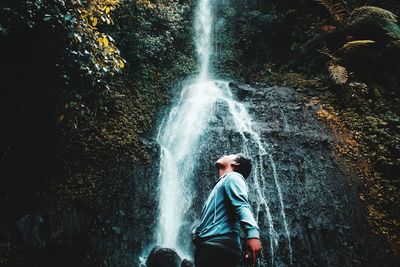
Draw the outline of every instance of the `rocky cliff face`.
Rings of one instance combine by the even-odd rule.
[[[285,206],[286,220],[289,228],[293,259],[291,264],[288,246],[288,239],[285,233],[281,216],[279,200],[273,178],[273,167],[267,159],[264,168],[267,179],[266,188],[267,196],[279,242],[275,253],[274,266],[390,266],[395,262],[385,256],[387,244],[382,243],[375,237],[370,234],[364,215],[364,208],[360,205],[357,187],[359,183],[353,173],[340,165],[333,153],[333,147],[343,142],[329,130],[329,128],[317,119],[318,104],[305,105],[301,95],[291,88],[272,87],[268,88],[254,88],[247,85],[231,84],[232,89],[240,100],[244,101],[257,124],[264,142],[269,143],[270,150],[281,186]],[[231,118],[227,117],[227,106],[217,105],[216,115],[203,135],[198,169],[194,177],[194,185],[196,197],[190,217],[196,218],[199,214],[202,206],[215,181],[214,160],[223,154],[240,152],[241,137],[233,130]],[[269,250],[268,224],[267,220],[260,211],[259,220],[264,248],[263,264],[272,265],[272,256]],[[250,199],[255,209],[258,201],[253,187]],[[183,234],[181,242],[189,242],[189,236]],[[247,181],[252,187],[252,180]]]
[[[386,257],[387,249],[385,242],[372,235],[364,219],[364,209],[360,205],[357,189],[358,181],[349,170],[343,169],[332,154],[333,147],[342,141],[317,119],[318,104],[305,106],[301,95],[291,88],[267,87],[254,88],[247,85],[231,84],[232,91],[236,94],[237,98],[245,103],[257,126],[263,140],[269,144],[269,152],[274,160],[278,177],[281,185],[287,223],[289,228],[292,250],[292,266],[393,266],[395,258]],[[109,192],[113,196],[113,208],[94,214],[90,221],[83,206],[74,202],[69,209],[53,210],[22,217],[17,223],[22,239],[35,250],[34,255],[40,255],[35,262],[42,266],[56,263],[70,257],[75,260],[75,266],[139,266],[139,254],[151,247],[156,225],[157,211],[159,149],[151,134],[141,139],[152,159],[148,165],[136,166],[128,162],[122,163],[112,172],[104,175],[112,175],[121,185],[118,192]],[[216,116],[210,121],[208,129],[202,136],[199,163],[194,177],[195,199],[188,218],[198,218],[202,206],[215,181],[214,160],[222,154],[240,152],[240,136],[233,131],[231,118],[227,117],[226,106],[217,104]],[[281,219],[279,201],[273,179],[273,169],[269,161],[265,161],[264,171],[267,178],[265,187],[279,242],[275,252],[274,266],[291,266],[287,239]],[[269,243],[267,218],[260,212],[259,221],[264,249],[263,263],[271,266],[272,260]],[[250,180],[251,203],[256,207],[258,201]],[[103,232],[90,232],[92,224],[104,226]],[[189,232],[181,235],[181,242],[190,242]],[[66,262],[63,266],[71,266]]]

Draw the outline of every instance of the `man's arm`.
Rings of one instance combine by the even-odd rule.
[[[233,173],[226,177],[227,180],[225,184],[225,191],[229,200],[233,207],[235,213],[240,221],[241,226],[245,232],[246,238],[259,238],[259,228],[254,218],[252,213],[250,204],[248,200],[248,189],[244,179],[237,173]]]
[[[259,228],[254,218],[252,213],[250,204],[248,200],[248,189],[246,184],[244,180],[239,173],[233,173],[228,177],[226,177],[227,180],[225,184],[225,191],[233,207],[235,213],[238,217],[240,221],[241,226],[245,232],[246,238],[246,245],[247,249],[246,258],[247,258],[251,255],[254,267],[256,261],[257,255],[261,250],[261,243],[259,240]]]

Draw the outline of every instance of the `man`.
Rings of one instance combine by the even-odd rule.
[[[240,155],[233,154],[223,156],[217,160],[215,164],[218,171],[218,179],[203,208],[200,221],[196,228],[193,230],[192,235],[196,248],[195,257],[195,267],[235,267],[239,263],[242,251],[240,237],[240,229],[241,227],[245,235],[245,245],[246,247],[245,260],[249,260],[254,267],[258,254],[261,250],[261,243],[259,239],[259,228],[252,214],[250,205],[248,199],[248,189],[245,180],[249,175],[251,171],[251,161]]]

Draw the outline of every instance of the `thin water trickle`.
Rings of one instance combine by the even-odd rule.
[[[286,116],[282,108],[281,107],[279,108],[282,115],[283,128],[283,132],[287,133],[289,130],[289,124],[288,124]]]

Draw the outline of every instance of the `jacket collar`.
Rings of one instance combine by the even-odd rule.
[[[226,173],[218,178],[214,185],[214,186],[221,180],[225,177],[227,176],[227,174],[231,173],[229,172]]]

